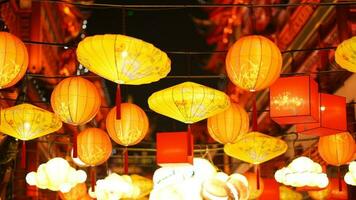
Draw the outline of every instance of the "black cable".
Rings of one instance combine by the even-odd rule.
[[[229,51],[227,50],[205,51],[171,51],[167,50],[169,51],[163,51],[166,52],[168,54],[175,54],[188,55],[186,54],[193,55],[197,55],[216,54],[214,53],[221,54],[225,54]],[[60,43],[44,42],[36,41],[24,40],[23,42],[26,44],[42,45],[55,46],[59,47],[76,48],[76,45],[71,44],[67,43]],[[311,51],[322,50],[328,50],[335,49],[338,47],[331,46],[329,47],[318,47],[314,48],[298,49],[290,49],[281,51],[282,54],[290,53],[295,52]]]
[[[227,8],[236,7],[251,7],[255,8],[260,7],[285,7],[308,6],[345,6],[356,5],[356,2],[311,2],[289,3],[267,4],[172,4],[160,5],[148,4],[144,5],[132,4],[120,4],[98,3],[92,3],[80,2],[60,0],[32,0],[36,2],[40,2],[55,3],[55,4],[62,3],[71,5],[84,8],[122,8],[130,9],[133,8],[167,8],[204,8],[223,7]]]

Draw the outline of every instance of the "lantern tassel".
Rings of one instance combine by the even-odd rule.
[[[121,89],[120,84],[117,85],[116,98],[116,119],[119,120],[121,119]]]
[[[26,167],[26,142],[24,141],[22,141],[21,157],[21,168],[25,169]]]
[[[256,167],[256,187],[258,191],[260,188],[260,166],[258,165],[254,166]]]
[[[338,166],[338,184],[339,190],[341,193],[342,189],[342,180],[340,166]]]
[[[253,103],[252,107],[253,106],[252,110],[253,114],[252,119],[253,117],[253,128],[252,126],[253,131],[257,131],[258,130],[257,117],[257,110],[256,95],[255,93],[253,99]]]
[[[123,159],[124,163],[123,161],[124,167],[124,174],[128,174],[128,151],[127,147],[125,147],[123,157],[124,157]]]
[[[96,170],[94,166],[93,165],[90,169],[90,173],[91,187],[91,191],[94,192],[95,192],[96,178]]]
[[[73,136],[73,158],[77,158],[78,157],[77,144],[77,138],[78,134],[77,131],[74,131]]]

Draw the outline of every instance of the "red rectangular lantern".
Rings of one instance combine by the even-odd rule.
[[[315,123],[297,124],[296,129],[298,133],[322,136],[334,134],[342,132],[347,131],[346,105],[346,98],[344,97],[335,95],[320,93],[320,111],[319,122]]]
[[[191,133],[187,132],[163,132],[157,133],[156,144],[156,154],[157,164],[161,166],[172,166],[192,164],[194,155],[193,151],[194,149],[193,137]]]
[[[309,76],[295,76],[293,77],[287,77],[279,78],[270,88],[270,116],[272,120],[279,124],[294,124],[305,123],[318,122],[319,115],[318,84]]]

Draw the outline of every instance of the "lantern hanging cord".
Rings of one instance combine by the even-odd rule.
[[[100,8],[124,8],[128,9],[133,8],[206,8],[221,7],[225,8],[238,7],[251,7],[255,8],[262,7],[285,7],[308,6],[345,6],[356,5],[356,2],[305,2],[293,3],[263,4],[184,4],[160,5],[148,4],[144,5],[124,4],[95,3],[79,2],[60,0],[55,1],[51,0],[32,0],[35,2],[43,2],[57,4],[61,3],[75,6],[83,8],[93,8],[91,9]]]

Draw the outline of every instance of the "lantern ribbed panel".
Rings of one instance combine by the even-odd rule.
[[[101,103],[100,95],[97,89],[94,84],[87,80],[83,78],[79,77],[72,77],[65,79],[58,84],[53,91],[51,97],[51,104],[54,111],[61,119],[63,122],[74,125],[82,125],[93,119],[99,110]]]
[[[24,75],[27,69],[28,65],[28,54],[27,49],[23,42],[15,36],[9,33],[5,32],[0,32],[0,89],[10,87],[16,84]]]
[[[261,36],[254,35],[250,36],[243,37],[233,44],[229,50],[226,59],[226,68],[227,74],[231,81],[237,86],[242,89],[249,91],[255,91],[264,89],[268,87],[279,77],[281,69],[282,63],[282,58],[281,53],[279,49],[273,42],[266,38]]]
[[[338,46],[335,52],[335,59],[336,63],[340,65],[343,68],[347,70],[352,72],[356,72],[356,36],[353,37],[344,41],[340,44]]]
[[[149,107],[156,112],[182,122],[190,124],[204,119],[212,116],[221,112],[225,110],[229,107],[230,103],[229,97],[224,93],[220,91],[195,83],[191,82],[185,82],[157,92],[156,92],[151,95],[148,100]]]
[[[77,139],[78,151],[78,156],[82,161],[88,165],[92,166],[96,166],[101,164],[105,162],[110,156],[112,152],[112,145],[109,137],[106,132],[98,128],[88,128],[83,131],[79,134]]]
[[[343,133],[334,134],[334,135],[323,136],[319,138],[318,149],[318,151],[322,159],[326,162],[331,165],[338,166],[345,164],[352,160],[354,155],[355,149],[355,143],[353,138],[351,134],[347,132],[343,132]]]
[[[249,128],[249,117],[247,113],[244,108],[237,104],[231,103],[230,107],[226,110],[218,114],[211,117],[207,119],[207,125],[208,131],[211,137],[216,141],[223,144],[232,143],[236,143],[242,136],[248,132]]]
[[[117,143],[124,146],[129,146],[134,145],[140,142],[145,136],[148,131],[149,125],[148,119],[146,114],[141,108],[134,104],[130,103],[121,103],[121,119],[119,120],[116,119],[116,106],[111,110],[107,116],[106,123],[106,127],[109,134],[112,139]]]
[[[287,146],[286,142],[280,139],[264,134],[257,132],[250,132],[245,135],[239,140],[234,144],[224,144],[224,152],[228,155],[237,159],[253,164],[260,164],[267,161],[272,159],[286,152],[288,146]]]
[[[171,62],[166,53],[162,52],[151,44],[138,39],[127,36],[121,35],[105,34],[107,35],[99,35],[87,37],[79,43],[77,50],[77,56],[80,63],[93,72],[104,78],[120,84],[125,84],[136,85],[154,82],[164,77],[169,73]]]
[[[49,134],[58,130],[62,127],[62,123],[60,119],[55,114],[30,104],[21,104],[19,105],[1,110],[1,119],[0,132],[11,136],[21,140],[29,140],[33,139]]]

